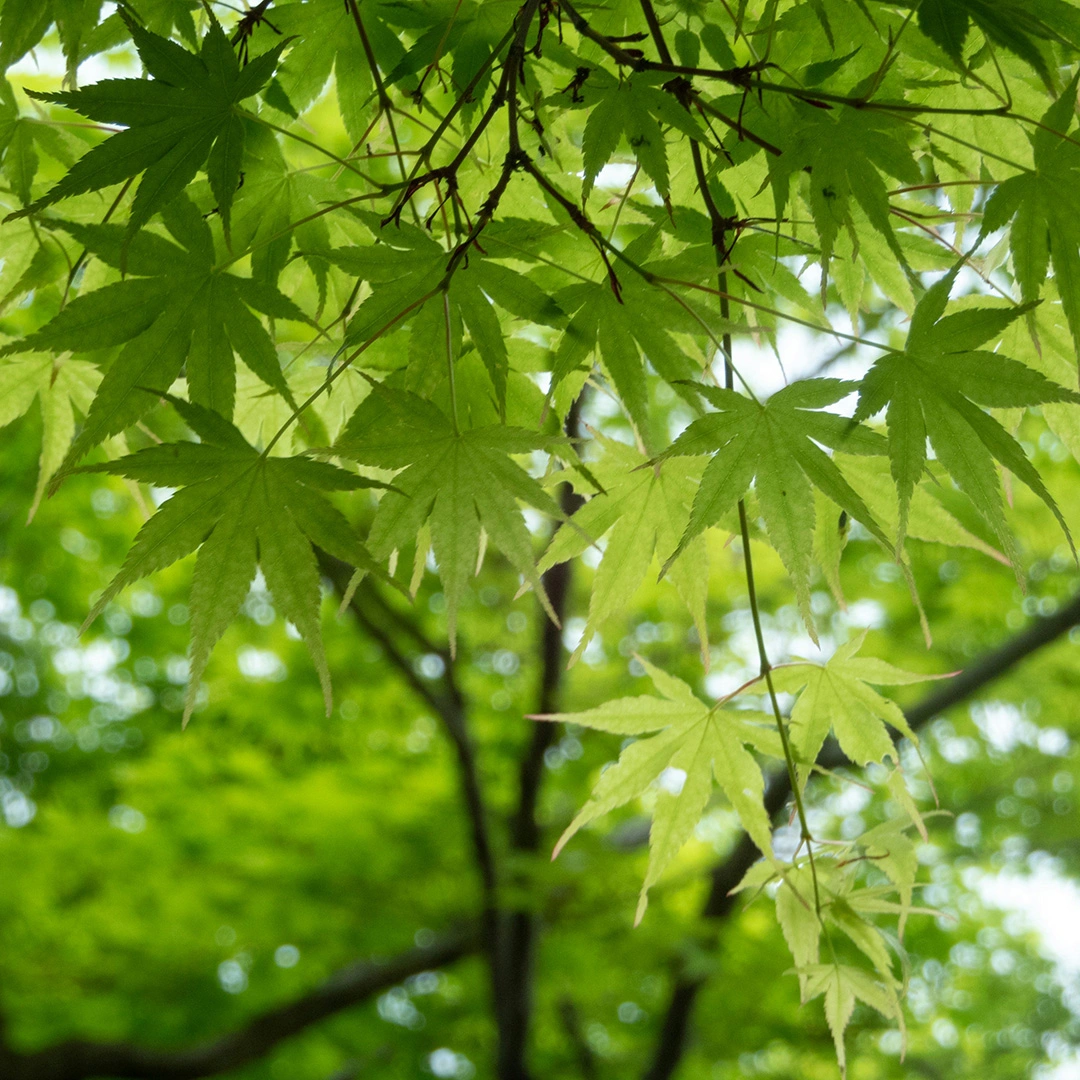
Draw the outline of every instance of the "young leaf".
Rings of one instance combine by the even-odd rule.
[[[650,834],[650,857],[635,920],[640,921],[648,903],[648,891],[689,837],[711,794],[713,776],[726,795],[758,849],[771,858],[771,824],[763,802],[764,783],[760,768],[745,745],[762,746],[761,730],[776,734],[769,717],[757,712],[721,709],[701,702],[686,683],[641,660],[661,697],[647,695],[614,700],[588,711],[533,718],[574,724],[620,735],[643,735],[657,731],[651,738],[635,741],[622,751],[618,763],[602,772],[589,800],[561,836],[553,852],[553,859],[580,827],[639,796],[661,778]],[[781,755],[778,739],[773,751]]]
[[[668,552],[676,545],[687,521],[703,463],[700,459],[688,458],[671,462],[662,469],[648,465],[645,457],[633,448],[598,435],[594,438],[606,449],[602,464],[593,470],[605,490],[589,499],[556,533],[539,564],[539,572],[576,557],[610,531],[609,541],[594,578],[587,623],[569,662],[573,666],[603,622],[623,610],[647,573],[655,552]],[[703,536],[693,540],[668,574],[691,614],[698,632],[703,659],[707,662],[708,646],[705,612],[709,557]]]
[[[858,765],[883,761],[887,756],[896,760],[896,749],[885,725],[917,742],[900,708],[873,689],[872,685],[904,685],[947,676],[918,674],[904,671],[878,659],[856,656],[865,639],[865,633],[847,642],[824,664],[800,663],[779,666],[773,670],[773,684],[777,690],[790,693],[801,692],[792,710],[789,727],[791,745],[797,761],[800,784],[804,784],[827,736],[831,729],[845,755]]]
[[[885,451],[879,435],[834,413],[818,411],[848,394],[855,385],[835,379],[812,379],[793,384],[774,395],[763,405],[729,390],[703,387],[697,388],[719,410],[695,421],[659,459],[714,452],[704,473],[683,538],[665,564],[666,571],[694,538],[733,509],[754,481],[768,535],[794,582],[799,607],[810,634],[817,640],[810,611],[809,580],[815,521],[813,490],[815,486],[887,545],[888,541],[862,500],[818,443],[848,452],[877,454]]]
[[[837,963],[809,965],[798,972],[805,980],[804,1002],[824,995],[826,1019],[833,1038],[842,1075],[846,1076],[846,1056],[844,1042],[844,1033],[849,1023],[857,999],[872,1007],[887,1018],[903,1025],[902,1013],[895,987],[876,980],[860,969]]]

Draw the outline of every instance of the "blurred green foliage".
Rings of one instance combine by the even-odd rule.
[[[75,1035],[174,1047],[229,1030],[269,1005],[298,997],[353,958],[395,954],[473,913],[479,901],[453,754],[434,716],[407,688],[380,648],[326,598],[326,644],[338,702],[327,720],[311,664],[256,585],[215,657],[192,724],[180,731],[185,677],[187,563],[121,596],[80,640],[74,629],[119,562],[142,511],[124,483],[77,476],[26,525],[38,436],[32,416],[6,429],[0,477],[0,642],[4,827],[0,827],[0,985],[11,1042],[26,1051]],[[931,842],[920,849],[925,903],[943,914],[909,920],[911,1043],[904,1065],[878,1017],[857,1013],[850,1054],[853,1077],[917,1076],[1014,1077],[1070,1052],[1078,1037],[1075,972],[1047,960],[1023,919],[990,906],[979,885],[1001,874],[1069,879],[1080,873],[1075,796],[1080,672],[1071,640],[1045,649],[974,702],[932,723],[922,749],[944,813],[929,819]],[[737,834],[732,813],[718,799],[660,886],[642,927],[629,929],[644,865],[647,804],[637,803],[585,833],[555,863],[516,855],[517,895],[543,916],[536,986],[536,1075],[577,1076],[578,1051],[564,1021],[569,1000],[600,1076],[628,1076],[652,1050],[673,977],[685,971],[709,974],[682,1076],[697,1078],[834,1076],[832,1043],[819,1012],[798,1006],[797,984],[767,900],[744,904],[715,932],[698,917],[707,870]],[[321,1080],[352,1061],[381,1076],[490,1075],[493,1035],[484,967],[475,957],[406,984],[317,1026],[237,1076]],[[916,544],[916,574],[935,634],[934,655],[956,668],[1070,597],[1078,578],[1041,503],[1018,491],[1014,519],[1032,574],[1028,595],[986,555]],[[688,615],[667,587],[647,585],[566,678],[562,707],[582,707],[648,686],[632,656],[637,651],[714,694],[727,689],[753,659],[738,557],[716,544],[710,588],[711,674],[703,678]],[[536,695],[539,612],[531,595],[512,601],[517,576],[495,563],[465,597],[460,669],[494,817],[509,815]],[[819,589],[814,609],[833,634],[869,622],[874,653],[913,669],[928,663],[916,617],[894,567],[871,542],[853,539],[841,566],[847,593],[864,598],[845,614]],[[546,757],[541,819],[550,840],[565,826],[619,741],[603,734],[566,731]],[[811,787],[816,826],[846,834],[886,817],[879,795],[829,779]],[[778,561],[760,550],[767,630],[794,651],[803,632]],[[1034,450],[1070,518],[1080,511],[1078,469],[1045,434]],[[445,603],[429,582],[413,612],[436,641],[445,631]],[[570,611],[585,611],[589,581],[579,574]],[[420,678],[439,673],[441,660],[415,656]]]

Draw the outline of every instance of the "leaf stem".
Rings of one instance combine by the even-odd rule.
[[[788,732],[781,713],[772,677],[772,667],[769,660],[762,627],[754,577],[747,515],[744,500],[739,499],[738,510],[749,604],[759,657],[761,676],[765,678],[769,696],[784,755],[788,776],[800,826],[802,842],[806,843],[814,890],[815,910],[820,920],[821,904],[820,894],[812,843],[813,838],[809,827],[804,802],[798,781],[797,772]]]
[[[452,340],[452,318],[449,299],[449,291],[448,286],[443,292],[443,308],[445,324],[445,339],[448,379],[451,410],[451,418],[455,435],[460,434],[459,426]]]

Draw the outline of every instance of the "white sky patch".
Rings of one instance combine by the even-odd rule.
[[[1024,924],[1038,935],[1042,953],[1057,965],[1059,978],[1066,979],[1080,976],[1080,885],[1062,875],[1053,859],[1045,857],[1035,860],[1030,874],[1006,870],[993,875],[970,870],[965,876],[965,882],[978,893],[985,903],[997,908],[1018,913]]]

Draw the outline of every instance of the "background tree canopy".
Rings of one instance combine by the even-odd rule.
[[[0,205],[0,566],[0,1076],[5,1080],[394,1077],[829,1077],[1064,1077],[1077,1064],[1080,960],[1023,915],[1080,903],[1075,799],[1080,575],[1069,527],[1079,522],[1080,8],[1065,0],[417,0],[265,0],[254,6],[190,0],[4,0],[0,8]]]

